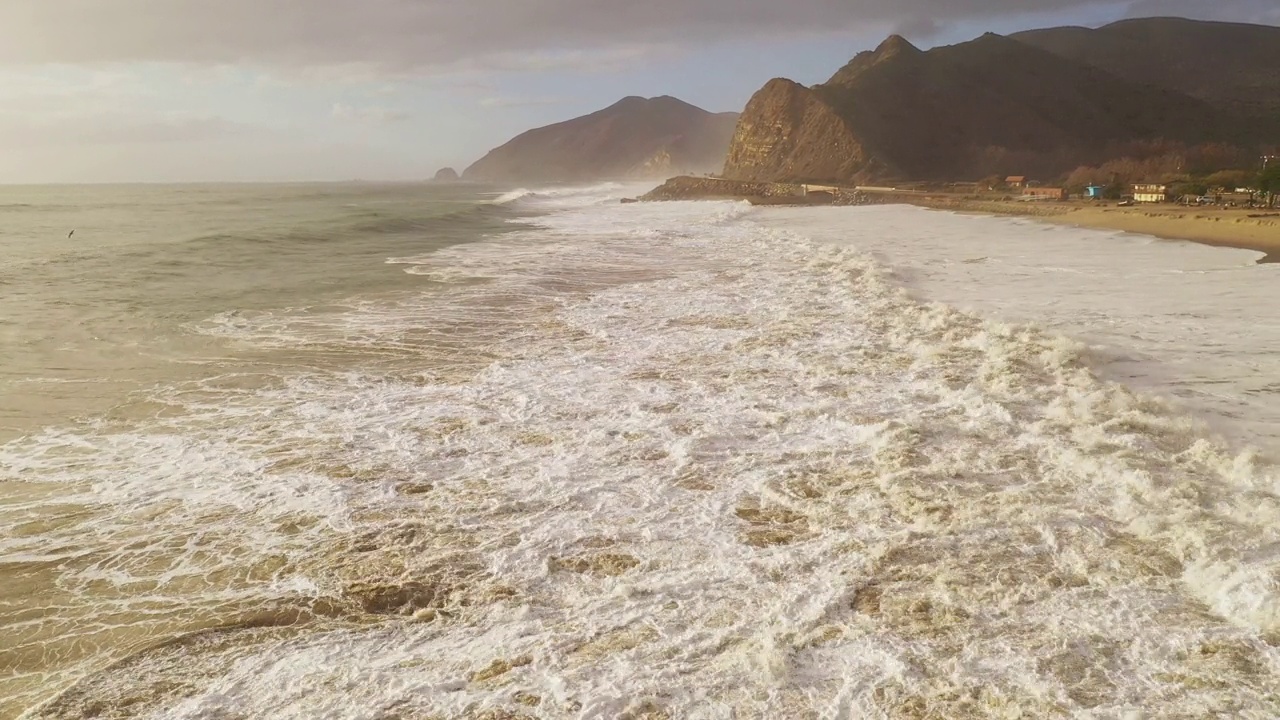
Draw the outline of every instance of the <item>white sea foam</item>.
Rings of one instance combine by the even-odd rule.
[[[479,717],[492,710],[533,717],[957,717],[1275,714],[1276,708],[1280,502],[1273,468],[1205,438],[1207,430],[1159,401],[1094,377],[1079,343],[1028,326],[1004,324],[908,297],[887,267],[863,254],[762,226],[749,205],[729,203],[605,206],[608,191],[580,194],[529,230],[409,260],[415,272],[453,280],[433,293],[336,307],[218,318],[208,327],[242,342],[346,359],[259,382],[217,381],[165,391],[154,400],[175,410],[142,427],[48,434],[0,449],[0,467],[57,478],[59,467],[89,468],[94,503],[128,512],[94,521],[106,544],[130,527],[152,540],[202,527],[219,557],[250,565],[282,551],[291,556],[266,582],[239,584],[269,601],[291,596],[333,599],[335,620],[284,632],[246,627],[211,639],[144,652],[48,708],[50,716],[71,717],[92,703],[154,718]],[[910,239],[911,211],[901,211],[899,234]],[[151,511],[145,529],[128,519]]]
[[[1053,226],[1019,219],[956,215],[903,207],[776,209],[758,217],[762,225],[785,228],[823,242],[856,247],[888,262],[895,278],[920,295],[997,318],[1038,325],[1083,340],[1105,376],[1145,391],[1173,398],[1237,442],[1280,449],[1280,404],[1274,379],[1280,376],[1280,329],[1271,310],[1279,265],[1257,265],[1258,252],[1165,241],[1128,233]]]
[[[598,203],[617,202],[621,190],[629,187],[635,190],[642,191],[650,188],[649,184],[624,184],[613,182],[582,186],[566,186],[533,190],[521,188],[502,193],[493,200],[493,204],[506,205],[520,201],[532,202],[545,207],[573,207],[588,203]]]
[[[493,200],[493,204],[502,205],[509,204],[529,196],[533,191],[524,188],[520,188],[499,195]]]

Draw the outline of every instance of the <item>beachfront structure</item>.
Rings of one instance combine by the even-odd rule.
[[[1027,180],[1025,176],[1010,176],[1005,179],[1005,183],[1009,188],[1018,189],[1025,187],[1027,183]]]
[[[1105,187],[1101,186],[1092,185],[1085,188],[1085,197],[1088,199],[1100,199],[1104,197]]]
[[[1168,201],[1168,191],[1167,186],[1155,184],[1140,184],[1133,187],[1133,201],[1140,203],[1161,203]]]
[[[1024,190],[1022,198],[1027,200],[1048,201],[1061,201],[1067,199],[1067,191],[1063,188],[1028,187]]]

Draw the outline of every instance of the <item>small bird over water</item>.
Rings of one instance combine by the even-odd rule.
[[[70,231],[67,237],[69,239],[74,235],[75,231],[74,229],[71,231]]]

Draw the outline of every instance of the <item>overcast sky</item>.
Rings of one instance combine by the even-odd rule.
[[[871,48],[891,32],[901,32],[922,46],[954,43],[982,34],[1061,24],[1094,26],[1129,16],[1171,15],[1280,25],[1280,0],[3,0],[0,4],[0,182],[419,179],[448,164],[460,169],[520,131],[597,110],[624,96],[671,94],[713,111],[737,110],[771,77],[786,76],[805,83],[821,82],[858,51]]]

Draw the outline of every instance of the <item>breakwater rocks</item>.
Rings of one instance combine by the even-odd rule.
[[[712,199],[741,199],[782,197],[802,199],[804,195],[804,186],[795,184],[750,182],[730,180],[718,178],[682,176],[669,179],[662,185],[640,198],[644,201],[657,201]]]
[[[869,204],[882,201],[877,198],[852,188],[792,183],[775,183],[740,181],[719,178],[682,176],[671,179],[638,199],[642,201],[716,200],[730,199],[745,200],[757,205],[854,205]]]

